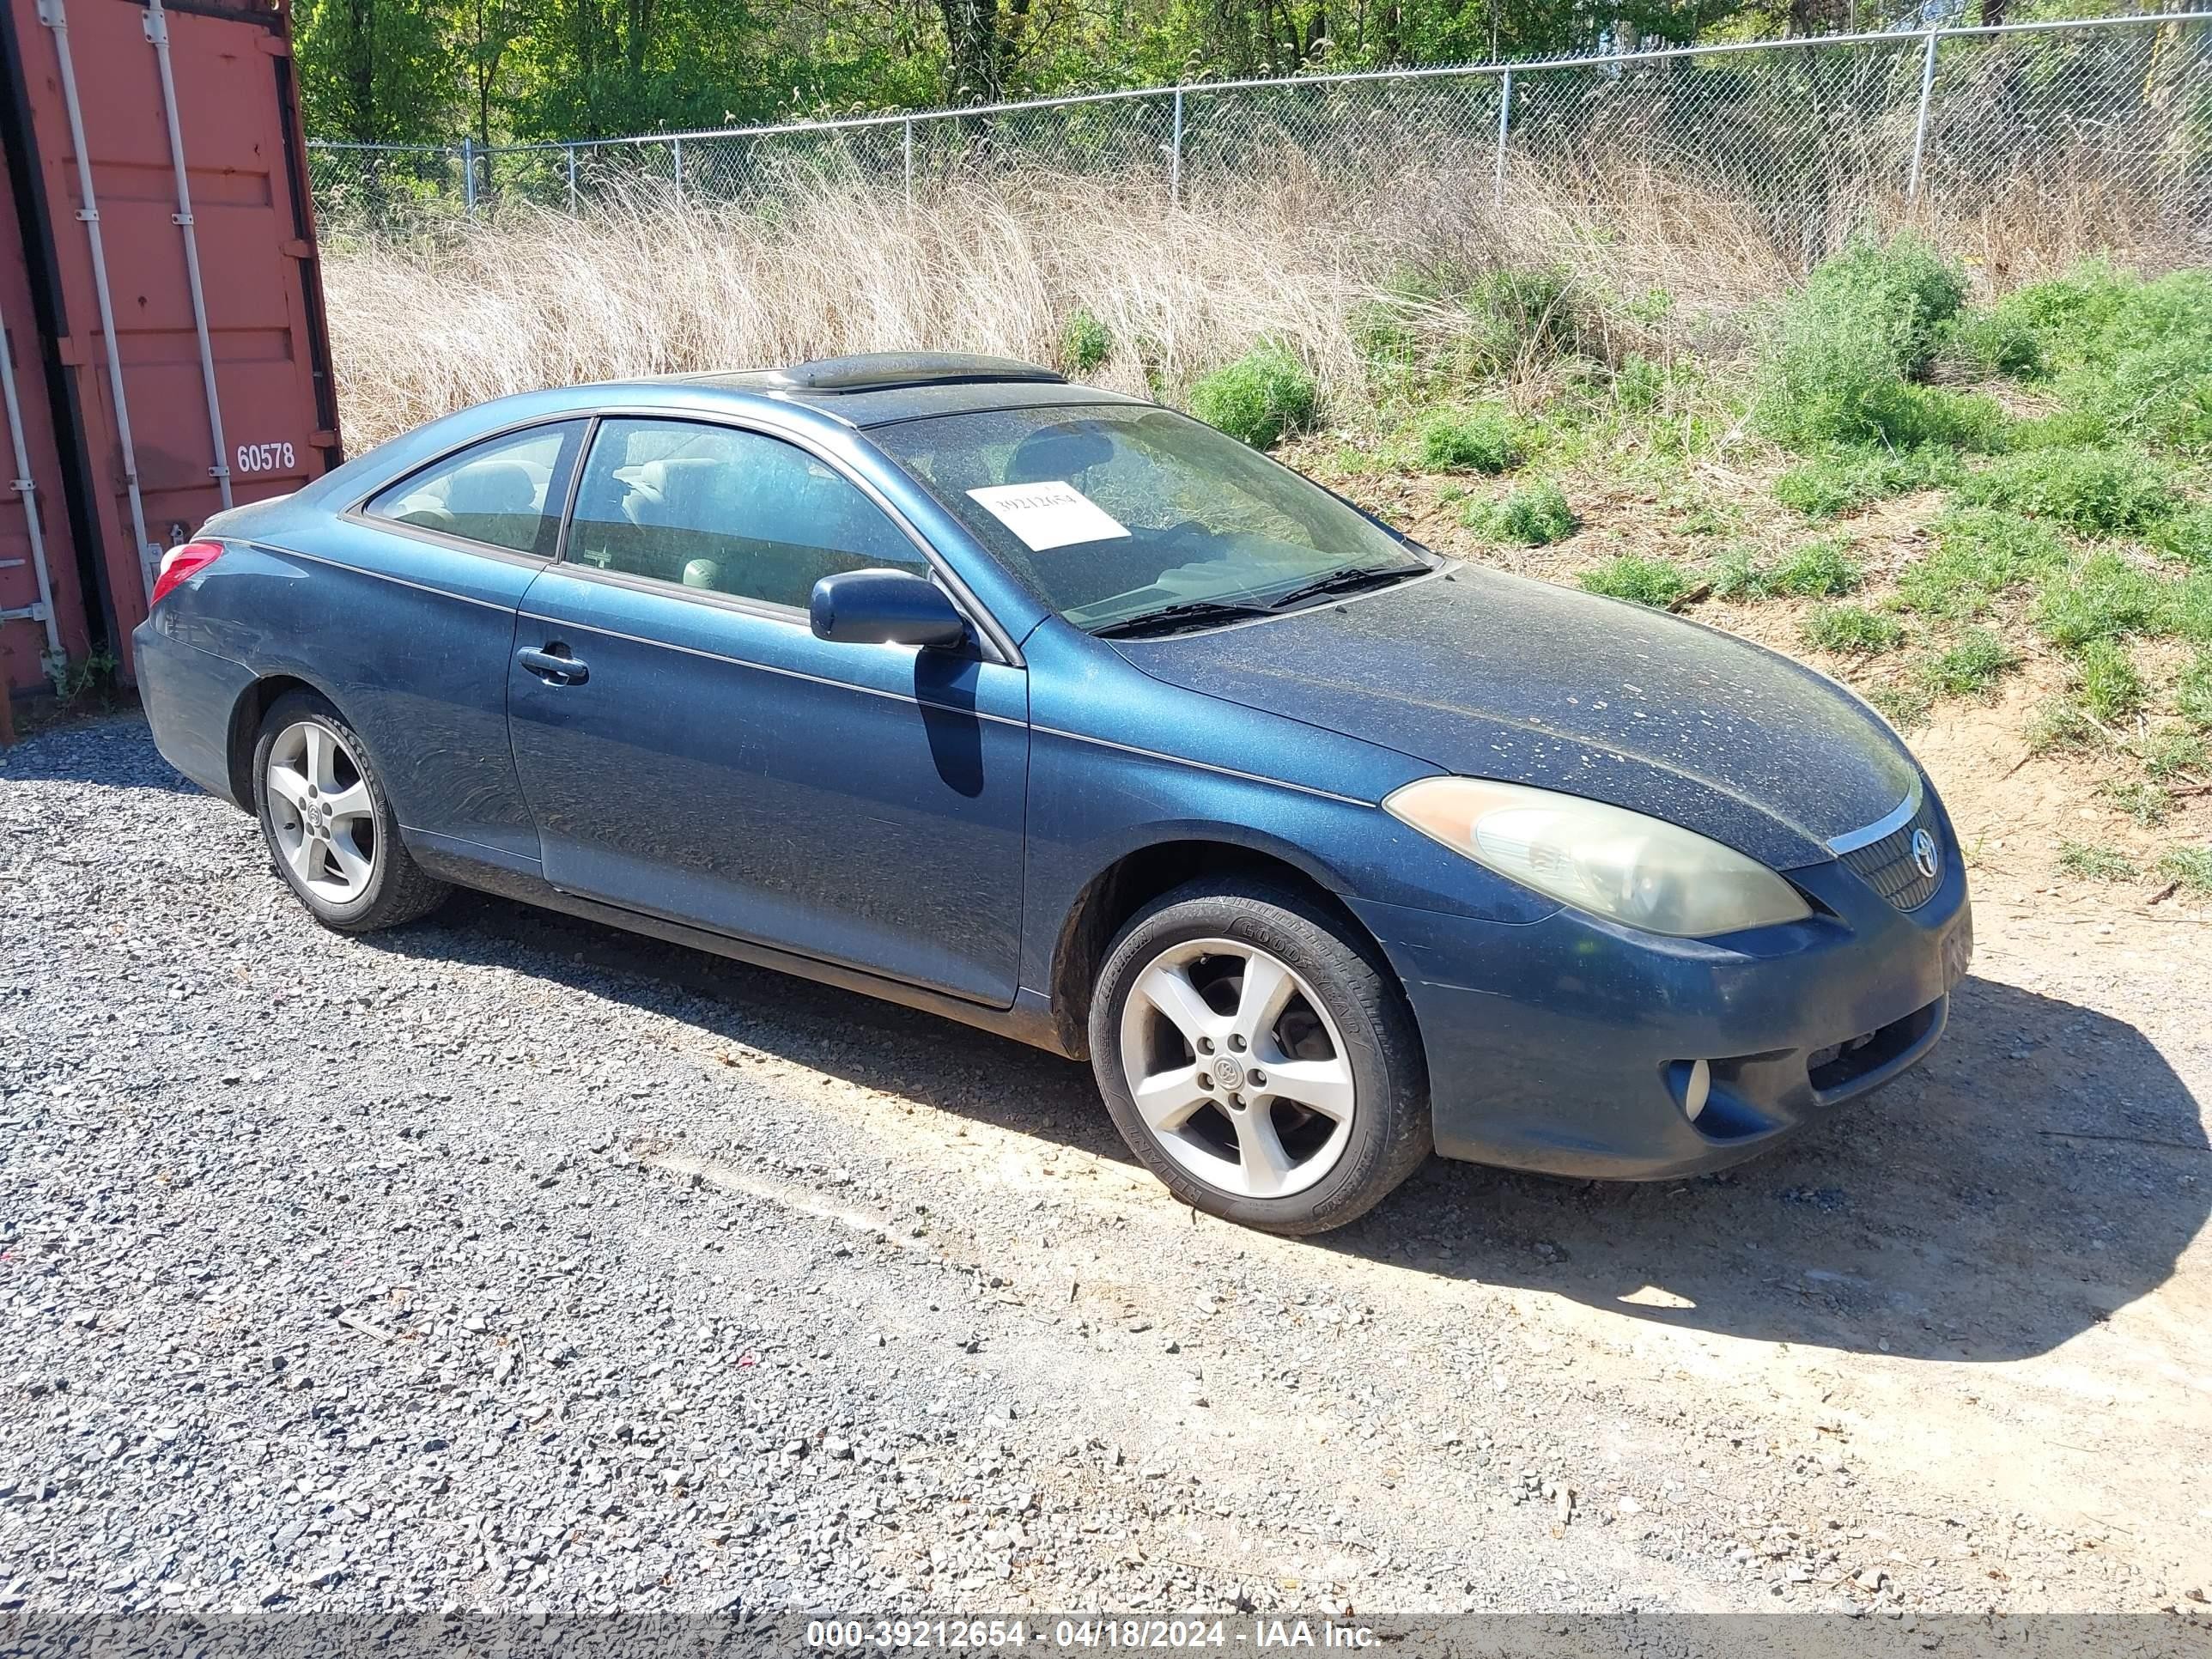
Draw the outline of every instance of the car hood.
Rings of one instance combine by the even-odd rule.
[[[1125,659],[1153,678],[1384,745],[1447,772],[1560,790],[1656,816],[1697,830],[1779,869],[1826,859],[1825,842],[1883,818],[1910,793],[1918,773],[1909,754],[1888,727],[1847,691],[1809,669],[1747,641],[1648,608],[1471,567],[1449,565],[1443,574],[1342,603],[1207,633],[1112,643]]]

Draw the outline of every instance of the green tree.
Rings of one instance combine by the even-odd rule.
[[[459,99],[447,46],[447,21],[434,0],[301,0],[294,15],[304,120],[313,136],[362,143],[446,141],[455,131]]]

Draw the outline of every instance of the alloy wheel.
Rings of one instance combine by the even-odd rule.
[[[358,760],[337,735],[319,722],[302,720],[283,728],[271,744],[264,775],[270,820],[280,852],[301,884],[327,902],[343,905],[362,896],[375,871],[377,851],[374,808]]]
[[[1123,1005],[1120,1036],[1121,1059],[1131,1099],[1159,1146],[1191,1176],[1240,1197],[1285,1198],[1310,1188],[1337,1165],[1348,1143],[1356,1105],[1354,1079],[1340,1035],[1321,999],[1302,975],[1269,952],[1242,941],[1215,938],[1179,943],[1158,955],[1134,979]]]

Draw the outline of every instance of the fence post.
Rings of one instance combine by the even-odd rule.
[[[672,139],[672,174],[675,191],[679,198],[684,195],[683,138],[679,136]]]
[[[1180,180],[1184,120],[1184,90],[1179,84],[1174,90],[1172,125],[1170,161],[1170,205],[1180,206]]]
[[[1917,107],[1907,194],[1908,204],[1917,204],[1923,175],[1924,152],[1935,76],[1940,30],[1932,27],[1927,31],[1921,86]]]
[[[467,216],[473,218],[475,213],[477,195],[473,166],[474,155],[471,136],[465,134],[461,147],[465,210]]]
[[[1509,67],[1502,72],[1499,96],[1499,110],[1496,134],[1493,167],[1493,205],[1502,206],[1509,122],[1513,94],[1514,80],[1512,70]]]
[[[910,210],[914,204],[914,120],[909,115],[902,123],[902,154],[905,195],[907,205]]]
[[[563,146],[566,156],[568,188],[570,210],[573,216],[580,211],[577,178],[576,145],[570,143]]]

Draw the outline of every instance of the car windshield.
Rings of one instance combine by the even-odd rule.
[[[981,412],[899,422],[870,434],[1047,604],[1076,625],[1100,633],[1166,632],[1407,579],[1432,567],[1401,541],[1328,492],[1210,427],[1153,406],[1103,404]]]

